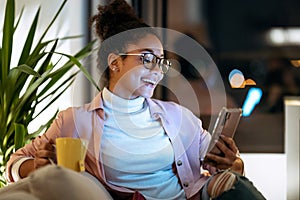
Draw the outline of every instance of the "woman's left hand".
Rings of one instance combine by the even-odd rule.
[[[216,145],[220,150],[222,153],[222,155],[220,155],[209,153],[206,156],[204,160],[204,167],[205,169],[205,165],[208,164],[221,170],[223,169],[227,169],[232,167],[234,162],[236,161],[238,152],[238,149],[234,141],[231,137],[227,137],[223,135],[221,135],[220,139],[225,142],[223,143],[219,141],[216,144]]]

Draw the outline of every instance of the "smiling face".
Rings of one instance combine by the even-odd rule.
[[[149,69],[145,68],[141,60],[141,56],[137,55],[128,55],[123,59],[119,55],[109,54],[108,60],[110,71],[111,76],[110,77],[108,89],[115,94],[120,97],[127,99],[132,99],[136,98],[140,96],[147,98],[152,97],[154,90],[159,82],[163,79],[163,74],[160,68],[156,65],[153,69]],[[121,52],[124,53],[137,54],[148,53],[152,53],[159,58],[163,57],[163,48],[161,43],[159,39],[155,36],[151,34],[148,34],[136,43],[127,45],[126,52]]]

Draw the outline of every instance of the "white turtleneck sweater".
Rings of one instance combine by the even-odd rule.
[[[184,191],[181,187],[177,177],[172,171],[172,164],[174,161],[174,153],[170,142],[162,126],[160,121],[151,118],[149,109],[144,98],[140,97],[132,100],[123,99],[115,95],[105,88],[102,95],[106,117],[101,145],[102,156],[107,180],[112,184],[137,190],[143,194],[148,199],[185,199]]]

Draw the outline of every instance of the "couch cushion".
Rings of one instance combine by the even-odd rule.
[[[29,176],[29,189],[31,194],[40,199],[47,200],[65,199],[80,200],[84,199],[95,200],[103,199],[104,200],[108,199],[112,199],[108,192],[103,187],[99,187],[95,182],[86,176],[82,174],[69,169],[54,165],[50,165],[42,168],[36,171]]]

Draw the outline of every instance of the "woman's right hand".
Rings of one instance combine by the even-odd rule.
[[[34,169],[37,169],[44,166],[48,164],[51,164],[51,161],[55,162],[56,158],[56,155],[55,148],[52,143],[48,142],[49,143],[41,143],[38,147],[37,145],[37,150],[35,154],[34,163]]]
[[[33,159],[29,159],[23,162],[20,167],[19,170],[19,174],[20,178],[24,178],[26,177],[32,172],[37,169],[49,164],[51,164],[51,160],[55,162],[56,158],[56,152],[55,147],[54,147],[52,142],[48,142],[46,143],[41,143],[40,145],[36,145],[36,150],[37,148],[35,155]]]

